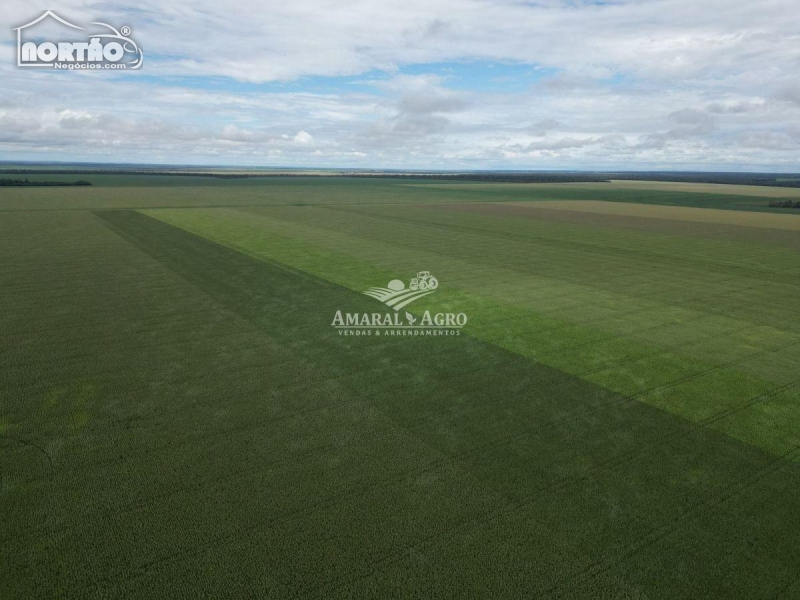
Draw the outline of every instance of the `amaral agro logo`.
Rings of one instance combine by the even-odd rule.
[[[27,68],[45,68],[71,70],[124,69],[140,69],[143,62],[143,50],[131,37],[131,28],[127,26],[116,28],[106,23],[100,22],[90,23],[95,27],[92,33],[87,33],[87,29],[69,22],[49,10],[35,20],[13,29],[17,34],[17,66]]]
[[[434,293],[438,288],[439,282],[429,271],[420,271],[416,277],[412,278],[407,286],[402,280],[396,279],[389,282],[386,287],[373,287],[363,293],[380,301],[395,312],[344,313],[340,310],[336,311],[332,324],[342,335],[369,336],[428,336],[459,335],[468,320],[466,313],[433,313],[428,309],[420,316],[415,316],[404,310],[401,316],[401,310],[416,300]]]

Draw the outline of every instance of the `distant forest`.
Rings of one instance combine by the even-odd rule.
[[[723,172],[657,172],[630,172],[606,173],[605,175],[611,179],[634,180],[643,180],[677,182],[749,185],[784,187],[800,187],[800,173],[767,173],[735,172],[731,173]]]
[[[14,168],[4,169],[0,168],[0,175],[132,175],[209,177],[223,179],[235,179],[277,177],[336,177],[422,179],[452,181],[464,181],[538,183],[606,182],[613,180],[636,180],[697,183],[749,185],[800,188],[800,173],[701,172],[627,171],[609,172],[503,171],[436,172],[426,171],[354,171],[344,170],[323,172],[283,171],[251,172],[229,172],[209,170],[142,168],[113,168],[105,169],[92,167],[84,169],[44,168],[36,169]],[[86,180],[72,183],[54,182],[29,182],[16,179],[0,179],[0,185],[90,185]]]
[[[71,182],[45,181],[30,181],[27,179],[4,179],[0,178],[0,187],[44,187],[67,186],[88,186],[92,185],[90,182],[82,180]]]
[[[778,208],[787,208],[800,209],[800,201],[784,200],[774,200],[769,202],[769,207]]]

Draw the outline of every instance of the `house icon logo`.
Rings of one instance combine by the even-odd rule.
[[[91,25],[103,28],[95,33],[87,33],[87,28],[69,22],[48,9],[39,17],[28,23],[12,29],[17,34],[17,66],[21,68],[44,68],[70,70],[131,69],[140,69],[143,62],[143,50],[131,37],[131,28],[127,26],[118,29],[106,23],[92,21]],[[39,34],[44,27],[51,33],[54,27],[58,29],[58,34],[52,34],[43,40]]]

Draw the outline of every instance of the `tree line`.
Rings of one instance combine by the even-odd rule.
[[[92,185],[90,181],[81,180],[73,182],[45,181],[30,181],[27,179],[0,179],[0,186],[9,187],[41,187],[64,186],[88,186]]]
[[[800,209],[800,201],[784,200],[773,200],[769,202],[769,207],[778,208],[787,208]]]

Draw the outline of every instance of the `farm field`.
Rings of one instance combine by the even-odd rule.
[[[800,318],[800,211],[768,208],[773,196],[799,197],[800,190],[640,182],[600,184],[508,184],[292,177],[267,179],[91,175],[92,187],[0,189],[0,509],[3,515],[0,585],[3,597],[195,597],[335,597],[800,598]],[[331,324],[336,312],[394,312],[361,292],[425,270],[438,277],[439,288],[403,309],[418,320],[426,311],[464,313],[470,318],[459,336],[345,336]]]

